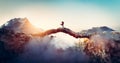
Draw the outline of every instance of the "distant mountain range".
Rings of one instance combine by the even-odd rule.
[[[29,34],[35,34],[40,33],[44,30],[43,29],[37,28],[31,24],[27,18],[16,18],[12,19],[6,23],[2,25],[1,29],[2,28],[9,30],[13,30],[15,32]],[[116,31],[106,26],[102,26],[100,27],[94,27],[91,29],[83,30],[78,33],[87,33],[91,34],[95,33],[99,33],[107,31],[107,32],[114,31]]]

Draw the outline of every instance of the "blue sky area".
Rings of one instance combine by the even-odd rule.
[[[68,23],[67,26],[72,28],[72,27],[77,29],[74,30],[81,29],[97,26],[109,26],[113,28],[120,27],[119,24],[120,18],[120,0],[0,0],[0,25],[1,25],[10,19],[17,17],[29,17],[27,18],[31,20],[32,23],[35,19],[36,21],[36,23],[41,23],[41,22],[44,24],[37,24],[37,27],[39,25],[44,28],[44,27],[45,25],[47,30],[47,23],[50,22],[55,22],[54,24],[56,24],[61,21],[63,20],[64,21],[67,23]],[[48,26],[48,27],[53,28],[55,28],[53,26],[56,26],[58,25]],[[99,19],[101,21],[100,24],[95,25],[97,23],[99,23]],[[89,22],[86,25],[83,21]],[[80,23],[85,24],[85,25],[81,25],[80,27]],[[30,14],[33,13],[36,12],[35,14]],[[94,18],[96,18],[95,21],[94,20],[93,22]],[[38,17],[39,18],[34,18],[34,17]],[[56,22],[57,20],[59,22]],[[32,15],[34,16],[29,16]],[[47,19],[44,18],[46,17]],[[47,21],[45,22],[42,21]],[[35,22],[34,24],[36,25]],[[53,23],[48,23],[51,24]],[[94,25],[90,25],[91,24],[92,24]],[[37,13],[38,11],[38,15]],[[82,21],[80,20],[84,20]],[[77,28],[75,27],[79,27]],[[52,16],[54,17],[51,17]],[[99,17],[96,17],[97,16]],[[89,20],[86,20],[87,19]]]

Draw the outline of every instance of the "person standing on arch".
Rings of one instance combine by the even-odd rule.
[[[64,21],[62,21],[60,25],[64,28]]]

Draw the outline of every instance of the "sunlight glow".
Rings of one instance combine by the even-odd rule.
[[[84,8],[82,9],[77,9],[79,8],[73,9],[65,9],[61,10],[61,8],[59,9],[60,8],[51,7],[53,8],[44,7],[40,7],[40,8],[36,6],[27,6],[23,8],[20,9],[16,12],[18,16],[23,17],[27,17],[31,23],[37,27],[45,29],[45,30],[53,28],[60,27],[61,20],[62,21],[66,22],[65,23],[65,26],[70,28],[76,31],[80,31],[81,29],[85,29],[90,28],[94,26],[94,27],[101,26],[108,26],[113,27],[117,24],[114,21],[114,20],[111,15],[110,15],[106,12],[105,12],[101,9],[91,5],[84,5],[80,7]]]

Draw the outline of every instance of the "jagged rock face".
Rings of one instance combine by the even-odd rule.
[[[16,57],[23,52],[24,52],[25,46],[29,41],[30,40],[30,36],[28,35],[28,31],[26,31],[24,27],[29,26],[33,26],[26,20],[28,19],[23,18],[25,19],[16,18],[14,19],[13,19],[9,21],[0,28],[0,63],[5,63],[10,61],[8,60],[11,60]],[[29,33],[31,33],[30,31]]]
[[[119,63],[120,61],[119,62],[120,58],[120,33],[113,30],[107,27],[96,27],[98,28],[87,29],[89,30],[82,31],[82,33],[87,34],[91,34],[91,36],[87,42],[85,42],[84,52],[90,57],[90,62],[93,63]]]
[[[2,28],[0,30],[0,63],[6,63],[19,56],[19,53],[20,55],[23,51],[24,53],[25,46],[29,41],[30,40],[30,36],[27,35],[23,33],[16,33],[12,30],[9,30]]]
[[[13,19],[12,19],[3,25],[2,28],[11,29],[9,30],[14,30],[16,32],[23,32],[27,34],[32,34],[39,33],[43,30],[38,28],[37,28],[30,23],[27,18],[15,18]]]

